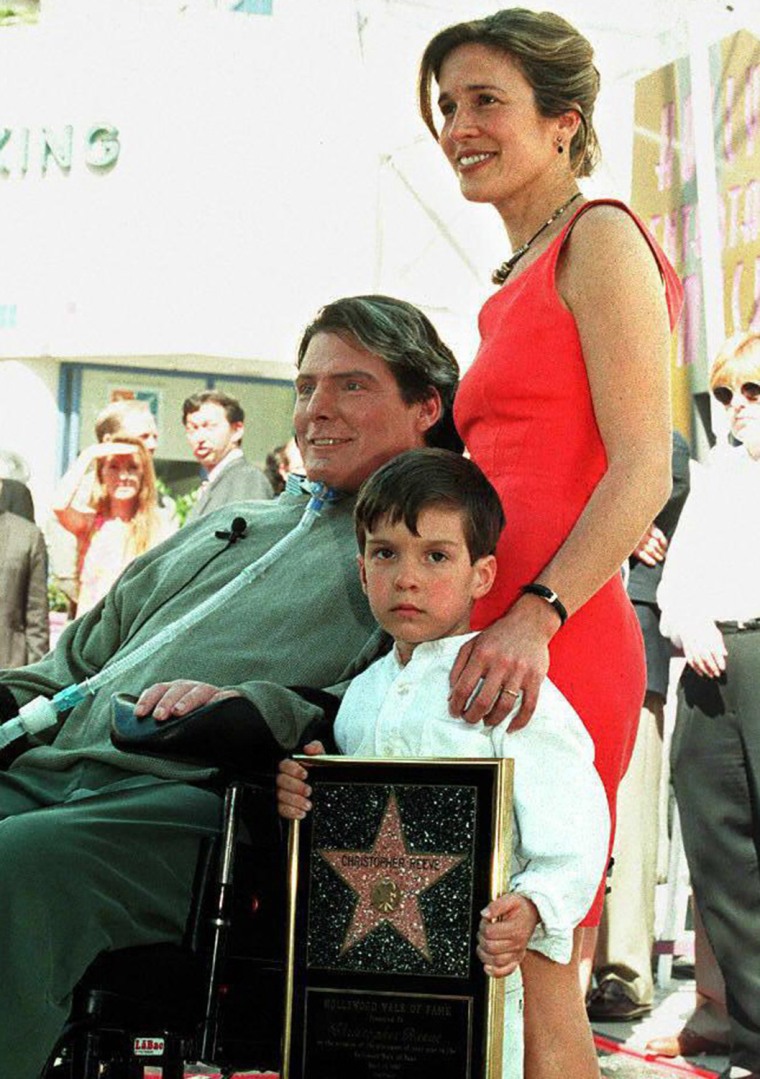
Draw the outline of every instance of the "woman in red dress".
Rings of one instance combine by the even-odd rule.
[[[670,333],[680,310],[681,288],[673,269],[639,220],[623,204],[611,200],[585,201],[577,179],[590,173],[599,153],[591,118],[599,82],[589,42],[557,15],[511,9],[442,31],[428,44],[420,68],[421,113],[454,169],[465,199],[494,205],[504,223],[513,255],[494,275],[500,289],[485,303],[480,316],[481,346],[456,398],[455,421],[470,453],[500,493],[507,517],[496,586],[476,610],[474,627],[485,630],[461,651],[452,675],[452,712],[473,721],[501,722],[522,694],[514,729],[530,720],[539,686],[547,672],[577,710],[595,742],[597,767],[607,790],[613,822],[617,786],[630,757],[645,687],[644,654],[638,623],[623,588],[619,569],[666,500],[670,487],[671,423],[669,387]],[[522,965],[526,999],[526,1077],[532,1079],[585,1079],[599,1074],[580,989],[581,957],[589,968],[603,896],[603,886],[576,940],[574,963],[563,969],[530,951]],[[438,123],[433,109],[433,84],[438,86]],[[494,926],[494,948],[507,929]]]

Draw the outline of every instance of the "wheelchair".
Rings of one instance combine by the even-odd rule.
[[[69,1021],[40,1079],[141,1079],[158,1069],[162,1079],[183,1079],[186,1065],[220,1074],[224,1079],[241,1070],[279,1071],[283,1007],[286,906],[286,847],[274,797],[274,764],[269,761],[266,774],[229,777],[231,752],[227,746],[222,818],[219,836],[200,850],[190,914],[182,944],[149,945],[102,953],[89,968],[75,990]]]

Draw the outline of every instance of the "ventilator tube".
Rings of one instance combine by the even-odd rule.
[[[20,708],[17,716],[0,725],[0,749],[26,734],[33,735],[55,724],[59,716],[99,690],[103,686],[113,682],[154,654],[165,644],[176,639],[187,632],[213,611],[226,604],[230,598],[260,576],[296,543],[312,526],[325,504],[335,502],[341,496],[321,483],[313,482],[310,486],[311,496],[304,512],[297,525],[258,559],[243,570],[220,590],[131,652],[107,664],[101,671],[77,684],[66,687],[50,698],[39,696]]]

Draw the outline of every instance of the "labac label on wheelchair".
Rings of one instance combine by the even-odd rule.
[[[133,1043],[133,1054],[136,1056],[163,1056],[165,1051],[165,1041],[163,1038],[141,1037],[135,1037]]]
[[[521,1053],[521,1046],[504,1043],[505,982],[487,978],[476,954],[476,935],[482,907],[508,889],[511,856],[512,762],[507,760],[371,760],[341,757],[309,758],[313,809],[305,819],[291,825],[287,987],[282,1079],[500,1079],[506,1054]]]

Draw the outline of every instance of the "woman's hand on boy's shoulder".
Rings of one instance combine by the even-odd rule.
[[[520,706],[507,729],[515,731],[525,726],[533,715],[542,683],[549,667],[549,640],[560,624],[555,611],[545,600],[532,596],[521,596],[507,613],[461,647],[450,674],[449,712],[473,724],[482,721],[488,726],[497,726],[510,714],[519,698]]]
[[[540,919],[538,910],[533,902],[525,896],[515,893],[508,893],[492,901],[481,913],[481,920],[478,932],[478,957],[483,963],[486,974],[492,977],[504,977],[514,972],[524,957],[527,946]]]
[[[310,800],[312,790],[307,781],[309,772],[301,763],[291,759],[286,759],[280,762],[276,781],[278,814],[285,819],[303,819],[313,806]],[[304,748],[305,755],[314,756],[324,754],[325,750],[321,742],[315,741],[307,744]]]

